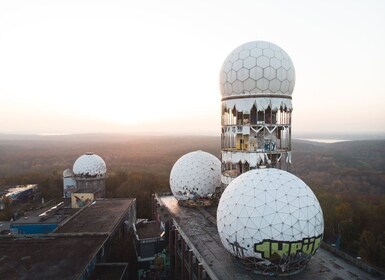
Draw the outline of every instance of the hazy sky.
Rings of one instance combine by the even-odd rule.
[[[66,133],[154,131],[163,133],[220,134],[220,109],[219,72],[223,61],[232,50],[243,43],[254,40],[270,41],[282,47],[290,56],[296,69],[296,84],[293,95],[293,132],[347,132],[352,133],[385,132],[385,1],[360,0],[332,1],[280,1],[264,0],[212,1],[202,0],[188,1],[174,0],[120,1],[108,0],[102,1],[62,0],[32,1],[0,0],[0,133]]]

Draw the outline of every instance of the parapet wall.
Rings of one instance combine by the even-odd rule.
[[[376,276],[380,276],[385,278],[385,273],[380,271],[377,269],[365,263],[361,260],[353,257],[342,251],[322,241],[321,246],[322,248],[330,252],[335,255],[340,257],[356,266],[369,273]]]

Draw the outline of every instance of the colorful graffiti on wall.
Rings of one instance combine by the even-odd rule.
[[[72,208],[80,208],[85,206],[93,201],[95,197],[94,198],[94,194],[90,193],[73,193],[71,196],[71,202]]]
[[[263,259],[268,259],[278,256],[280,257],[294,255],[298,253],[303,253],[307,255],[314,255],[316,251],[320,246],[322,239],[322,235],[316,236],[318,237],[304,238],[299,241],[288,242],[286,241],[264,240],[262,242],[254,244],[254,252],[261,253]]]

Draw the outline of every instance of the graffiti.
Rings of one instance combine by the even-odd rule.
[[[276,146],[276,144],[273,140],[267,139],[265,139],[264,146],[264,150],[267,151],[274,151]]]
[[[241,246],[240,245],[237,241],[235,241],[232,243],[227,239],[226,239],[229,244],[231,245],[234,252],[234,255],[238,257],[242,257],[243,259],[244,255],[244,250],[245,250],[247,249]]]
[[[281,257],[285,255],[285,256],[294,255],[298,253],[303,253],[307,255],[314,255],[316,251],[319,247],[321,243],[322,239],[322,234],[316,237],[304,238],[300,241],[286,242],[288,241],[263,240],[262,242],[254,244],[254,252],[261,253],[263,258],[268,259],[272,257],[277,255]]]
[[[72,208],[80,208],[90,203],[94,200],[94,195],[90,193],[76,194],[75,196],[74,192],[71,197],[71,202]]]
[[[76,185],[65,185],[64,188],[64,197],[67,198],[71,198],[71,194],[76,191]]]

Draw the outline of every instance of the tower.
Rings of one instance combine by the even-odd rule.
[[[78,191],[83,190],[87,190],[93,192],[99,192],[101,197],[105,197],[105,185],[106,173],[107,169],[104,160],[99,156],[91,152],[89,152],[79,157],[75,162],[73,166],[73,170],[74,176],[76,183],[76,188]]]
[[[71,193],[75,192],[76,190],[76,185],[75,176],[71,169],[68,169],[68,168],[63,171],[63,197],[66,198],[71,198]]]
[[[291,162],[291,120],[292,106],[291,97],[295,83],[295,71],[291,59],[284,50],[272,43],[261,41],[254,41],[243,44],[230,53],[224,62],[220,74],[220,87],[222,99],[221,140],[222,187],[226,187],[237,176],[249,170],[259,168],[272,167],[289,170]]]

